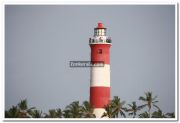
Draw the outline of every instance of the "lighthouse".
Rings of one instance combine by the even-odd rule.
[[[96,118],[101,118],[101,117],[105,111],[106,112],[104,107],[109,104],[110,98],[110,56],[111,38],[107,36],[106,35],[106,30],[108,30],[104,27],[103,23],[98,23],[97,27],[94,28],[94,36],[91,38],[89,38],[89,43],[91,50],[91,60],[92,66],[90,72],[90,103],[93,108],[93,112],[96,116]],[[97,64],[101,64],[103,63],[103,67],[102,64],[101,66]]]

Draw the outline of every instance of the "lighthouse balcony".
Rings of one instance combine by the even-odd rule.
[[[89,38],[89,44],[111,44],[112,42],[111,38],[101,39],[100,37],[99,39]]]

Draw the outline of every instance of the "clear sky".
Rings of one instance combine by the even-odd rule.
[[[89,100],[90,76],[90,68],[69,68],[69,61],[86,61],[90,60],[90,48],[88,44],[89,38],[93,36],[93,30],[98,22],[103,22],[107,30],[107,35],[112,38],[111,57],[111,98],[117,95],[128,104],[135,100],[139,104],[143,104],[138,100],[139,96],[144,96],[144,92],[148,91],[152,91],[154,96],[157,95],[160,102],[157,105],[165,112],[175,112],[175,5],[116,5],[96,6],[84,5],[80,6],[66,5],[54,5],[49,6],[29,5],[6,5],[5,10],[5,106],[7,110],[10,106],[15,105],[22,99],[27,99],[30,106],[35,106],[45,112],[49,109],[54,108],[62,108],[74,101],[79,100],[81,103],[85,100]]]

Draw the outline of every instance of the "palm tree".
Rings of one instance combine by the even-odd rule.
[[[75,101],[73,102],[65,108],[64,113],[66,113],[66,116],[68,112],[68,117],[73,118],[81,118],[83,113],[83,109],[82,106],[79,105],[79,101]]]
[[[64,110],[63,113],[63,117],[66,118],[71,118],[71,115],[70,110]]]
[[[103,117],[115,118],[115,115],[113,111],[113,106],[111,101],[109,104],[104,107],[106,111],[107,112],[104,112],[102,116],[101,115],[101,119]]]
[[[145,104],[140,107],[142,108],[147,106],[148,108],[148,112],[150,118],[151,116],[151,109],[153,105],[155,107],[159,110],[160,109],[155,103],[159,102],[156,100],[157,96],[153,97],[152,96],[152,92],[147,92],[146,94],[145,92],[145,97],[140,96],[139,99],[140,100],[144,102]]]
[[[36,110],[34,110],[31,114],[32,118],[42,118],[42,111]]]
[[[63,114],[60,108],[58,109],[53,109],[49,110],[49,113],[47,114],[45,114],[45,118],[62,118]]]
[[[146,112],[139,114],[139,118],[149,118],[149,114]]]
[[[25,100],[21,100],[19,104],[18,102],[19,113],[19,117],[24,118],[28,118],[33,116],[29,115],[31,114],[33,109],[35,109],[35,107],[28,108],[27,102],[26,98]]]
[[[171,118],[175,118],[175,116],[174,112],[172,113],[168,113],[164,114],[167,116],[165,117]]]
[[[119,97],[118,96],[114,96],[113,100],[110,101],[109,105],[105,106],[106,113],[104,113],[102,117],[107,116],[110,118],[114,118],[119,116],[119,114],[124,117],[126,117],[125,113],[124,113],[127,109],[124,107],[123,106],[125,103],[125,101],[123,101],[121,102]]]
[[[84,101],[83,104],[82,108],[83,112],[83,116],[81,117],[90,118],[95,118],[96,117],[94,113],[93,115],[93,109],[88,101]]]
[[[152,114],[152,118],[166,118],[165,114],[163,114],[161,110],[157,110],[159,111],[154,111]]]
[[[121,102],[120,98],[118,96],[114,96],[113,100],[112,101],[113,106],[114,110],[113,112],[115,115],[116,118],[117,116],[118,118],[119,112],[121,116],[126,117],[125,113],[124,112],[128,110],[124,107],[123,106],[125,103],[125,101],[123,101]]]
[[[57,110],[56,108],[56,113],[59,118],[62,118],[63,116],[63,112],[59,107]]]
[[[50,109],[48,113],[49,114],[45,114],[45,118],[57,118],[56,112],[55,109]]]
[[[141,108],[141,107],[136,105],[136,102],[132,102],[132,105],[130,104],[127,105],[131,108],[127,109],[127,112],[130,112],[129,115],[133,115],[133,118],[137,117],[136,116],[137,110],[138,112]]]
[[[12,118],[29,118],[33,116],[29,115],[32,113],[33,109],[35,109],[35,107],[28,108],[27,102],[26,98],[25,100],[21,100],[20,103],[17,104],[17,106],[12,106],[12,108],[11,108],[7,111],[5,111],[5,117]]]
[[[19,116],[19,108],[18,110],[17,106],[12,106],[10,109],[5,111],[5,118],[18,118]]]

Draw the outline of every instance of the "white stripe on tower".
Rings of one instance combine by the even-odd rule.
[[[104,67],[92,67],[91,70],[91,74],[90,78],[91,78],[90,82],[90,86],[92,87],[95,86],[99,86],[110,87],[110,65],[108,64],[104,64]]]

